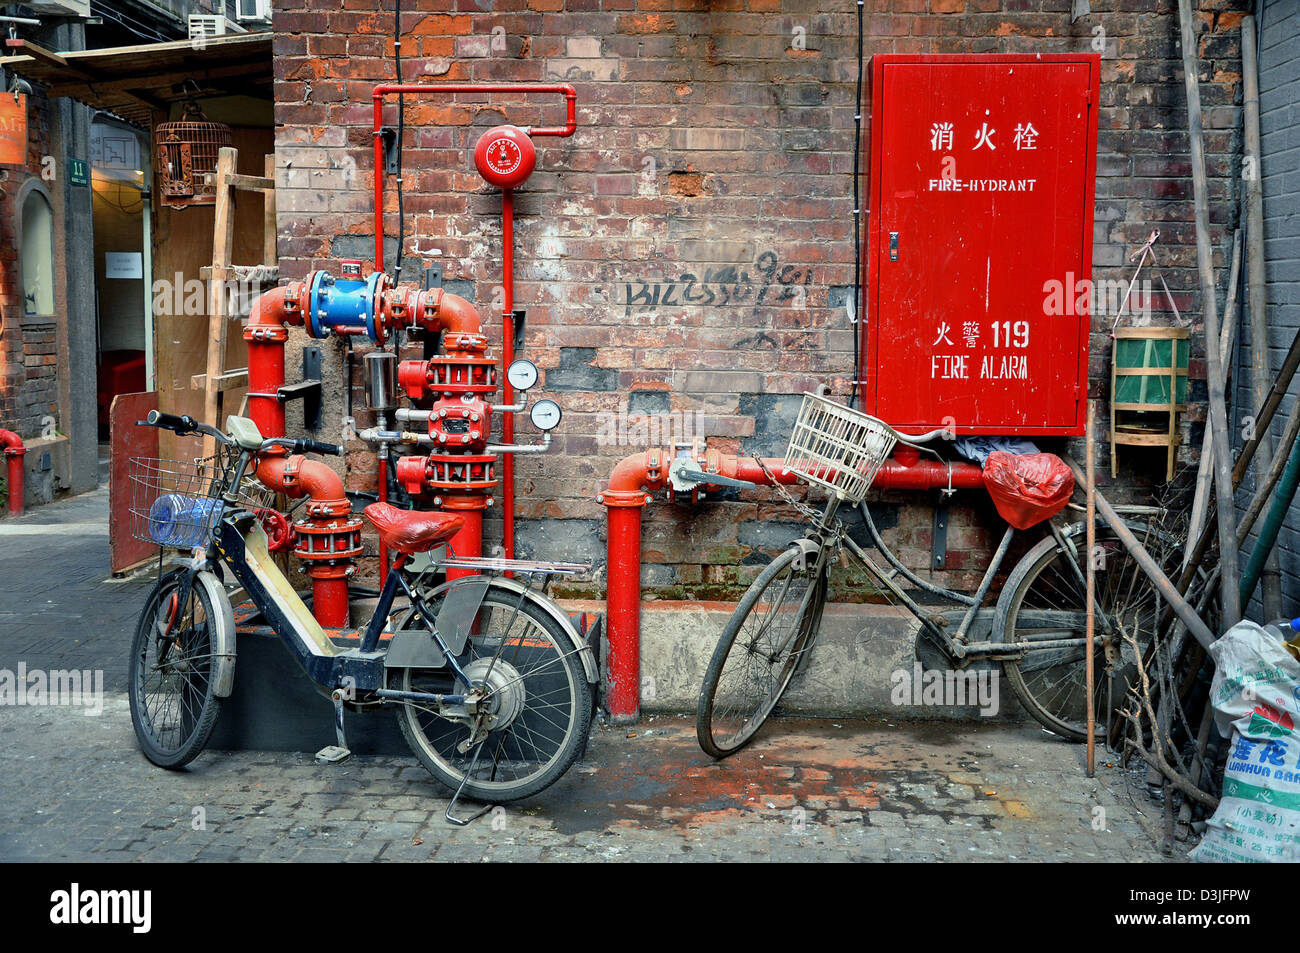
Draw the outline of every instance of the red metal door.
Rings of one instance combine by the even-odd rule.
[[[890,423],[909,430],[950,427],[958,433],[1076,435],[1083,432],[1087,375],[1088,303],[1080,281],[1091,278],[1098,56],[962,56],[879,56],[873,62],[873,125],[865,408]]]

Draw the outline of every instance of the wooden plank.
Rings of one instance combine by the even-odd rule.
[[[219,274],[210,266],[205,266],[200,269],[200,277],[204,280],[251,282],[255,281],[273,285],[279,282],[278,267],[274,265],[231,265]]]
[[[224,371],[215,378],[215,390],[223,392],[247,385],[247,368],[240,368]],[[207,374],[196,374],[191,377],[191,388],[197,390],[207,390]]]
[[[216,177],[217,188],[216,193],[212,267],[213,274],[224,274],[231,264],[232,249],[234,238],[234,220],[236,193],[228,184],[237,167],[238,153],[234,148],[224,147],[219,150]],[[223,368],[226,336],[225,289],[220,282],[208,282],[208,301],[209,333],[206,366],[206,381],[215,383]],[[203,422],[215,423],[219,416],[220,390],[214,385],[205,387]],[[215,450],[215,441],[210,437],[204,437],[203,444],[205,457]]]
[[[113,573],[123,572],[156,554],[157,547],[134,538],[131,534],[132,485],[129,478],[131,457],[159,457],[158,428],[136,426],[136,422],[145,418],[150,411],[158,409],[158,392],[116,395],[110,407],[109,523],[110,568]]]
[[[265,191],[274,189],[274,180],[266,177],[237,174],[231,174],[227,180],[229,187],[247,191]],[[212,185],[216,180],[216,174],[209,173],[204,176],[205,184]]]
[[[263,192],[264,204],[263,242],[264,248],[263,265],[274,270],[278,280],[277,229],[277,207],[275,189]],[[275,175],[275,154],[269,154],[264,157],[265,176],[274,183]]]

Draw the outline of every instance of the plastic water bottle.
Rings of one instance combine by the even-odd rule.
[[[222,500],[210,498],[196,498],[174,493],[159,496],[150,508],[148,516],[150,536],[161,546],[189,549],[206,544],[211,529],[220,514]]]
[[[1290,619],[1283,619],[1271,621],[1263,626],[1266,632],[1275,637],[1281,642],[1285,643],[1294,640],[1300,632],[1300,618]]]

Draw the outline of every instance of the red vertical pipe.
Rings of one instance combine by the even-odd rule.
[[[639,713],[640,678],[640,562],[642,505],[608,505],[607,580],[607,629],[609,646],[607,699],[611,717],[617,722],[635,721]]]
[[[480,496],[464,501],[470,505],[463,508],[455,505],[455,501],[446,500],[442,508],[454,512],[464,520],[464,525],[449,541],[449,545],[457,557],[469,557],[476,558],[482,556],[482,536],[483,500]],[[477,570],[465,568],[449,567],[446,572],[446,578],[450,580],[476,574]]]
[[[513,241],[513,190],[504,188],[502,206],[503,236],[503,275],[504,291],[502,359],[503,377],[501,384],[505,404],[514,404],[513,390],[504,373],[514,359]],[[503,530],[503,548],[506,559],[514,559],[514,454],[504,453],[502,462]],[[507,411],[503,416],[502,424],[503,442],[508,445],[514,441],[514,414]]]
[[[0,430],[0,444],[4,449],[7,464],[8,500],[7,510],[10,516],[21,516],[24,511],[25,479],[24,458],[26,449],[19,435],[7,430]]]

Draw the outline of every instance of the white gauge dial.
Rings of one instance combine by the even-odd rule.
[[[520,359],[512,362],[507,371],[506,376],[511,387],[518,391],[526,391],[532,388],[537,382],[539,376],[537,367],[530,361],[525,359]]]
[[[561,408],[554,400],[544,399],[533,405],[530,411],[530,418],[534,426],[540,431],[549,431],[555,428],[560,423],[562,416]]]

